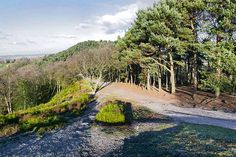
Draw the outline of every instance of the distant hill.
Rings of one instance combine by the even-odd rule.
[[[113,44],[113,42],[109,41],[90,41],[92,40],[88,41],[81,42],[71,47],[66,50],[62,51],[58,53],[49,55],[44,57],[42,61],[43,63],[54,62],[60,61],[64,61],[69,57],[78,54],[82,51],[88,51],[90,49],[98,48],[104,46],[108,44]]]
[[[10,60],[10,61],[23,58],[36,58],[45,56],[45,54],[31,54],[27,55],[0,55],[0,61],[3,61]]]

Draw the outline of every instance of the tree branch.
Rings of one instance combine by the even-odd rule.
[[[172,72],[171,71],[166,65],[160,63],[156,60],[150,57],[146,57],[151,60],[152,60],[158,65],[162,67],[168,71],[168,72]]]

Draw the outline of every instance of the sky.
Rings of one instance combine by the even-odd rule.
[[[130,27],[136,16],[136,12],[140,9],[143,9],[149,6],[152,6],[155,0],[0,0],[0,55],[17,55],[38,54],[55,53],[65,49],[79,42],[90,40],[117,40],[118,35],[123,36],[126,30]]]

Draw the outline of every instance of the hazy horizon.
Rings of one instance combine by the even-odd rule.
[[[54,53],[35,53],[31,52],[33,53],[27,53],[23,54],[25,53],[17,54],[0,54],[0,57],[15,56],[38,56],[45,55],[56,54]]]
[[[79,42],[90,40],[116,40],[118,36],[123,36],[125,31],[129,28],[136,16],[136,12],[140,9],[144,8],[153,4],[155,0],[150,0],[146,1],[140,0],[129,0],[125,1],[119,0],[110,1],[106,0],[97,1],[87,0],[89,1],[75,0],[60,0],[56,1],[44,0],[39,1],[23,0],[13,0],[9,1],[0,1],[0,55],[24,55],[41,53],[55,53],[65,49]]]

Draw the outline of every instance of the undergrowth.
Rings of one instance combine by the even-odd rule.
[[[79,116],[86,107],[86,106],[91,100],[89,93],[91,91],[90,87],[86,81],[80,81],[64,89],[59,93],[52,98],[48,103],[42,104],[25,110],[21,110],[11,114],[4,115],[0,115],[0,136],[6,136],[11,135],[15,133],[20,132],[34,131],[42,134],[47,131],[60,127],[67,123],[72,118]]]

